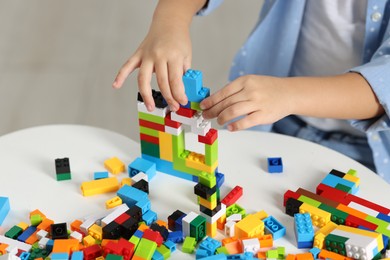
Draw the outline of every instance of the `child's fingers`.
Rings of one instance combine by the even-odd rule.
[[[208,109],[203,111],[203,117],[206,119],[211,119],[216,117],[219,116],[222,111],[232,106],[237,103],[246,101],[248,100],[242,92],[243,91],[239,91],[239,92],[233,94],[222,100],[218,103]]]
[[[149,61],[143,61],[140,67],[138,74],[138,84],[140,93],[146,106],[149,112],[154,110],[154,101],[152,96],[151,85],[151,81],[153,70],[153,62]]]
[[[183,75],[183,65],[179,62],[169,62],[168,65],[168,69],[169,75],[168,73],[170,89],[174,99],[180,103],[182,105],[186,105],[188,101],[185,92],[183,81],[182,79]]]
[[[261,111],[257,111],[252,113],[251,113],[246,116],[245,117],[234,122],[228,125],[227,128],[230,131],[236,131],[240,130],[247,129],[256,125],[259,124],[259,118],[263,117]]]
[[[169,84],[168,71],[167,63],[165,62],[160,62],[155,65],[155,71],[157,82],[158,84],[162,94],[169,106],[171,111],[176,111],[179,109],[179,105],[173,98]]]
[[[252,113],[256,111],[257,111],[258,108],[257,108],[255,103],[248,101],[241,101],[223,109],[219,114],[217,118],[217,120],[218,124],[222,125],[228,122],[241,116],[244,116]]]
[[[243,89],[237,81],[234,81],[229,84],[209,97],[203,100],[200,104],[201,109],[207,110],[214,106],[223,100]]]
[[[137,68],[140,66],[141,60],[138,56],[133,56],[122,66],[117,75],[112,85],[115,88],[119,88],[121,87],[128,76],[130,74]]]

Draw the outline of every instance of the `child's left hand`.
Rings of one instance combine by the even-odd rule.
[[[209,97],[202,101],[200,105],[203,110],[203,115],[205,119],[211,119],[217,117],[218,124],[224,124],[238,117],[243,116],[243,118],[231,123],[227,126],[228,130],[235,131],[245,129],[260,124],[268,124],[273,123],[286,116],[291,114],[293,103],[292,91],[283,82],[283,78],[279,78],[266,76],[251,75],[247,75],[238,78],[230,83],[220,90]]]

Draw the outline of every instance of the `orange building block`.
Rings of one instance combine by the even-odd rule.
[[[293,254],[289,254],[286,256],[286,260],[296,260],[296,256]]]
[[[38,238],[36,234],[40,231],[37,229],[32,235],[25,240],[25,244],[26,243],[31,245],[38,241]]]
[[[0,244],[0,253],[1,255],[5,255],[6,253],[6,248],[9,246],[6,244]]]
[[[258,252],[257,255],[258,260],[259,259],[263,259],[263,260],[267,259],[266,252],[265,251],[263,252]]]
[[[46,217],[45,214],[44,214],[39,210],[37,209],[35,210],[31,212],[30,211],[29,217],[30,219],[32,215],[40,215],[43,221]]]
[[[267,235],[259,236],[258,238],[260,245],[261,249],[262,248],[272,247],[273,245],[273,238],[271,234],[265,234]]]
[[[239,254],[243,252],[242,248],[242,244],[240,240],[235,240],[237,241],[234,241],[224,245],[224,246],[229,253],[230,254]]]
[[[296,254],[295,257],[296,260],[314,260],[314,258],[312,254],[308,252],[306,253],[304,253]]]
[[[319,259],[324,259],[341,260],[353,260],[353,258],[350,258],[333,252],[326,250],[322,249],[318,256]]]
[[[76,231],[82,234],[83,234],[83,231],[82,233],[80,227],[83,222],[80,220],[74,220],[70,225],[71,232],[72,231]]]
[[[54,224],[54,221],[50,219],[46,218],[37,226],[38,231],[39,230],[44,230],[48,232],[50,232],[51,225]]]
[[[52,252],[57,253],[64,253],[71,254],[71,252],[80,250],[79,249],[79,241],[76,239],[56,239],[55,238]]]

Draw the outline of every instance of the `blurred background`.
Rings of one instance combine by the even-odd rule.
[[[131,75],[121,90],[114,90],[110,86],[120,67],[136,49],[147,33],[157,0],[146,0],[140,1],[118,0],[113,1],[99,0],[70,0],[62,1],[40,0],[25,1],[19,0],[0,0],[0,136],[24,128],[48,124],[81,124],[105,128],[127,136],[138,141],[138,125],[136,100],[137,86],[137,73]],[[203,72],[204,85],[214,92],[226,84],[229,70],[232,59],[249,34],[257,20],[262,1],[256,0],[226,0],[222,6],[210,15],[205,17],[195,17],[191,30],[193,46],[193,68]]]

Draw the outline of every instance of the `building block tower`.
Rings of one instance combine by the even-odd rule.
[[[207,227],[208,235],[213,236],[216,232],[216,220],[225,213],[225,206],[220,203],[219,190],[216,179],[216,175],[218,166],[218,130],[211,128],[211,122],[204,119],[199,105],[202,100],[209,96],[210,92],[209,89],[203,86],[201,71],[189,70],[183,75],[183,81],[185,88],[185,92],[189,101],[186,106],[181,106],[179,110],[175,112],[170,111],[160,92],[153,90],[153,96],[156,106],[155,110],[151,112],[147,110],[140,94],[138,94],[138,111],[140,131],[140,139],[142,158],[155,163],[158,171],[196,182],[198,183],[193,190],[198,197],[198,201],[200,205],[200,213],[208,220]],[[188,126],[191,132],[198,135],[198,142],[204,144],[204,154],[200,154],[186,149],[185,142],[185,135],[184,126]]]

